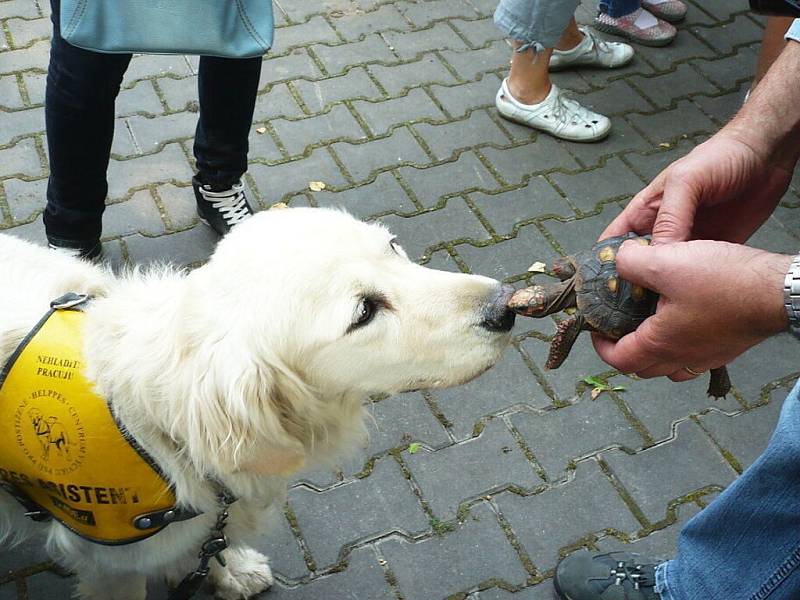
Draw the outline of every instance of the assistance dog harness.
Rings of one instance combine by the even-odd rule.
[[[49,310],[20,344],[0,371],[0,485],[22,504],[28,517],[36,521],[56,520],[78,535],[92,542],[108,545],[123,545],[143,540],[158,533],[171,523],[192,518],[201,513],[179,507],[173,489],[153,460],[116,419],[108,402],[94,392],[92,382],[85,378],[82,348],[83,305],[89,300],[88,296],[69,293],[53,301]],[[208,574],[210,559],[215,558],[224,565],[221,552],[228,546],[224,531],[229,507],[236,499],[220,482],[212,481],[217,493],[219,508],[216,521],[199,554],[200,564],[170,595],[170,600],[190,598]]]

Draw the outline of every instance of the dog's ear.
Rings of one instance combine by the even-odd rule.
[[[313,404],[319,402],[316,395],[298,375],[277,360],[266,361],[261,353],[249,353],[238,350],[226,351],[219,348],[210,353],[204,369],[198,373],[190,402],[189,421],[190,439],[188,440],[193,461],[211,468],[219,475],[235,473],[287,476],[301,469],[305,463],[308,445],[314,435],[306,415],[314,413]],[[253,356],[260,356],[260,362],[255,362]]]

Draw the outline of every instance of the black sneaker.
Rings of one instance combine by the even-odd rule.
[[[594,555],[585,550],[580,550],[562,560],[557,566],[553,584],[560,600],[661,600],[661,595],[655,592],[655,567],[663,561],[643,557],[637,554],[626,552],[615,552]]]
[[[61,240],[48,238],[48,245],[49,249],[77,258],[94,261],[100,257],[102,253],[102,246],[99,240],[84,242]]]
[[[221,189],[201,183],[198,177],[193,177],[192,182],[197,204],[197,211],[201,220],[222,236],[229,232],[232,228],[253,215],[254,212],[246,197],[243,183],[239,180],[228,189]]]

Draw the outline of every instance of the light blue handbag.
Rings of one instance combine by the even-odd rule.
[[[60,0],[61,35],[68,43],[89,50],[107,53],[193,54],[233,58],[255,57],[265,54],[271,46],[273,38],[273,16],[271,0]]]

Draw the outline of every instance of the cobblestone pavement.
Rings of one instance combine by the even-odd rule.
[[[587,246],[627,200],[662,168],[714,132],[740,105],[754,64],[764,22],[746,14],[746,0],[694,0],[675,44],[665,49],[638,48],[633,64],[617,71],[575,71],[556,74],[554,80],[593,108],[612,117],[613,133],[607,141],[590,145],[563,143],[499,119],[492,103],[507,64],[510,52],[490,19],[497,0],[278,0],[276,48],[266,57],[251,138],[251,161],[247,182],[264,210],[280,200],[294,206],[343,206],[360,217],[382,221],[395,231],[413,258],[436,268],[487,274],[519,285],[531,263]],[[305,473],[291,488],[283,521],[262,540],[277,573],[277,583],[264,599],[540,600],[552,597],[551,577],[557,558],[578,548],[605,549],[627,547],[670,555],[681,524],[700,510],[759,454],[768,438],[796,366],[797,347],[788,336],[775,338],[737,360],[730,369],[736,392],[720,403],[705,398],[705,380],[679,385],[664,380],[640,381],[613,374],[593,353],[585,336],[562,369],[546,373],[542,367],[555,322],[524,320],[517,324],[514,345],[494,371],[458,390],[406,394],[374,402],[371,444],[336,471]],[[119,99],[103,244],[111,264],[167,259],[186,264],[205,260],[216,239],[195,217],[191,188],[191,141],[196,118],[196,58],[135,56]],[[0,230],[42,243],[41,215],[47,174],[43,103],[49,32],[48,3],[43,0],[0,0]],[[0,600],[68,598],[71,582],[34,545],[0,552]],[[775,251],[797,251],[800,198],[795,187],[753,243]],[[586,375],[607,375],[627,389],[591,400],[582,380]],[[590,22],[593,10],[588,2],[578,12],[581,21]],[[311,179],[327,183],[324,192],[309,191]]]

